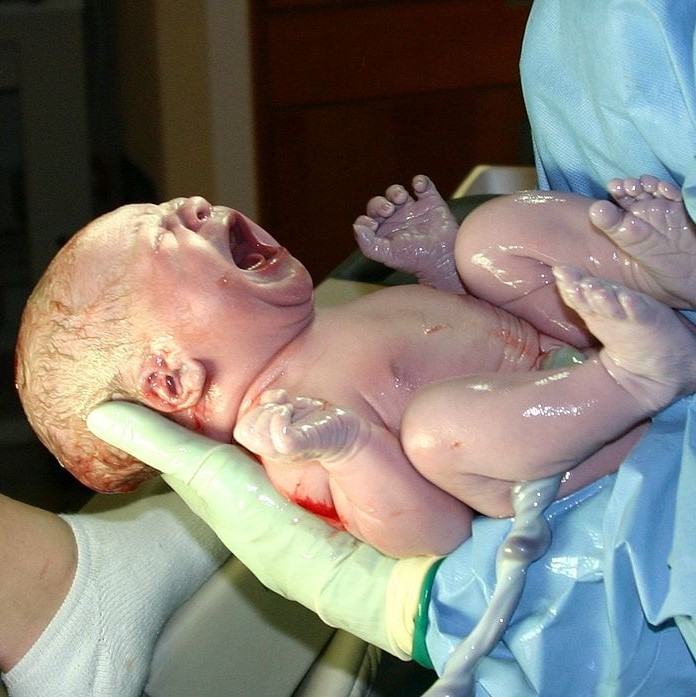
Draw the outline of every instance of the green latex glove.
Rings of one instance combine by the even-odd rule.
[[[391,559],[344,532],[339,532],[308,512],[290,502],[273,488],[260,464],[237,446],[222,444],[194,433],[139,405],[117,401],[101,405],[90,414],[87,425],[96,436],[163,472],[165,480],[216,533],[227,547],[269,588],[287,598],[294,599],[315,612],[330,626],[341,628],[404,659],[411,657],[414,620],[425,577],[436,558]]]

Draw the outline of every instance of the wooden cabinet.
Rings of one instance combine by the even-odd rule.
[[[432,176],[444,195],[450,192],[471,167],[479,163],[524,164],[531,162],[524,109],[519,85],[518,62],[524,27],[531,3],[507,0],[334,1],[322,0],[257,0],[252,6],[261,219],[265,226],[306,263],[317,282],[354,248],[351,223],[364,208],[367,199],[394,182],[407,182],[420,171]]]

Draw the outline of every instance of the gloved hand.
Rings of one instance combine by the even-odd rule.
[[[271,486],[261,465],[238,447],[217,442],[192,432],[141,406],[125,402],[109,402],[98,407],[88,416],[87,425],[95,435],[164,473],[164,479],[217,534],[226,546],[269,588],[314,610],[328,625],[343,629],[403,659],[411,658],[415,615],[425,578],[436,558],[391,559],[344,532],[339,532],[308,512],[288,501]]]

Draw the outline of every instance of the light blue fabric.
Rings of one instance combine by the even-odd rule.
[[[696,664],[686,643],[696,638],[696,483],[696,396],[681,400],[655,418],[649,430],[618,472],[554,504],[545,512],[554,536],[548,554],[530,567],[525,591],[504,638],[477,669],[477,695],[500,697],[536,695],[574,697],[617,697],[667,695],[675,697],[696,695]],[[509,521],[481,519],[475,521],[472,538],[442,562],[433,584],[426,644],[436,670],[442,673],[449,655],[480,618],[494,586],[494,556],[510,525]],[[684,634],[675,626],[673,618],[679,618]]]
[[[535,0],[524,41],[521,63],[522,86],[532,129],[540,187],[572,191],[595,197],[606,197],[606,182],[613,177],[639,176],[647,172],[682,186],[689,213],[696,219],[696,89],[694,32],[696,25],[696,2],[690,0]]]

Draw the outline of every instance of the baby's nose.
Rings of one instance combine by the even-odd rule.
[[[182,223],[188,228],[197,232],[212,214],[212,206],[207,200],[199,196],[194,196],[186,199],[181,206],[177,209],[177,213]]]

